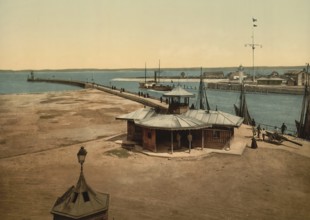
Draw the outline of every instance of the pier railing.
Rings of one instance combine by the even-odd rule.
[[[256,123],[257,125],[259,124],[261,128],[261,129],[265,128],[265,130],[274,131],[276,128],[278,132],[281,132],[281,127],[273,125],[270,125],[262,123]],[[295,135],[296,135],[297,131],[296,130],[286,129],[285,132],[286,134]]]

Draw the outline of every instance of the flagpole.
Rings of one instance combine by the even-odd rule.
[[[256,25],[257,19],[253,18],[252,19],[252,43],[248,44],[245,44],[245,46],[250,46],[252,49],[252,68],[253,82],[255,82],[255,50],[256,46],[258,46],[262,47],[262,45],[260,44],[255,44],[254,33],[254,28],[257,27],[257,23]]]
[[[254,38],[254,25],[256,24],[253,24],[252,27],[252,64],[253,78],[253,82],[255,82],[255,54],[254,52],[255,48],[254,41],[255,43]]]

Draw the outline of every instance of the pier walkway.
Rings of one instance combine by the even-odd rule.
[[[76,86],[84,88],[91,88],[96,89],[115,95],[131,100],[137,102],[146,106],[157,108],[164,112],[168,109],[168,105],[166,103],[162,102],[154,97],[147,97],[136,94],[122,90],[117,89],[113,89],[109,87],[99,84],[81,81],[71,80],[55,79],[33,78],[28,78],[27,81],[30,82],[39,82],[56,83],[70,85]]]

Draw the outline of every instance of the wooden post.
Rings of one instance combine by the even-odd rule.
[[[202,149],[201,150],[205,149],[204,148],[204,130],[202,128]]]
[[[171,129],[171,152],[173,155],[173,131]]]
[[[155,141],[155,152],[157,152],[157,140],[156,142],[157,138],[157,133],[155,129],[154,131],[155,139],[154,137]]]
[[[191,146],[192,140],[192,136],[189,130],[189,133],[187,137],[189,144],[189,153],[191,153]]]

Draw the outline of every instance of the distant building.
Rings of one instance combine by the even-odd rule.
[[[241,64],[236,71],[232,72],[230,72],[227,76],[227,77],[230,81],[234,81],[238,80],[239,82],[240,83],[241,83],[248,77],[244,71],[244,68]]]
[[[224,77],[224,73],[222,71],[218,71],[216,72],[204,72],[203,74],[204,78],[209,79],[223,79]]]
[[[257,84],[260,85],[281,85],[283,81],[283,79],[274,77],[270,78],[262,77],[257,79]]]
[[[243,72],[237,71],[235,72],[230,72],[227,76],[229,80],[240,80],[240,77],[242,77],[242,79],[246,79],[248,76]]]
[[[297,82],[295,81],[296,80],[290,77],[288,77],[286,82],[287,86],[293,86],[297,85]]]
[[[272,73],[267,76],[270,78],[275,77],[279,77],[280,76],[278,72],[274,71]]]
[[[289,71],[284,74],[284,75],[286,78],[290,78],[295,81],[294,85],[297,86],[301,86],[305,85],[306,74],[305,70],[299,71],[293,70],[295,71]]]

